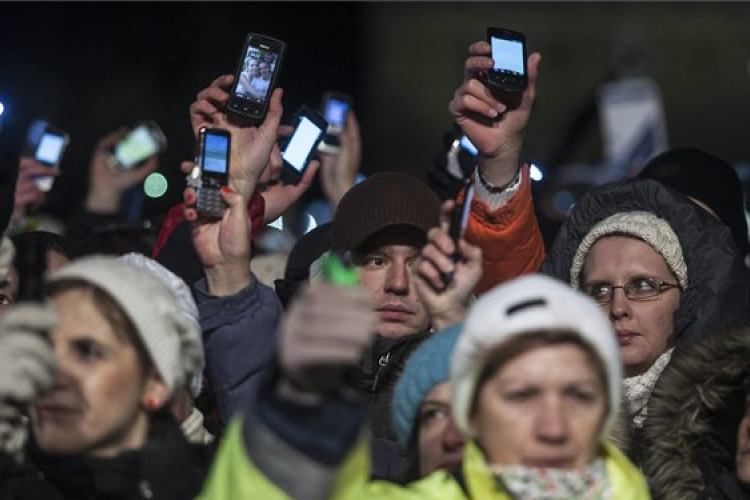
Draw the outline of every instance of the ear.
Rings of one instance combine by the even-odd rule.
[[[164,407],[169,401],[170,397],[170,392],[169,388],[156,373],[152,371],[147,377],[144,386],[142,397],[142,405],[147,411],[152,412]]]

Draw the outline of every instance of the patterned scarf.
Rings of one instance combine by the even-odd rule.
[[[632,419],[633,425],[637,428],[641,428],[647,416],[647,406],[650,395],[663,370],[665,369],[671,358],[674,348],[671,348],[663,353],[645,373],[636,376],[625,378],[623,382],[623,386],[627,405],[628,416]]]
[[[523,500],[606,500],[611,498],[611,485],[607,477],[605,465],[603,459],[598,459],[589,465],[581,469],[573,470],[549,468],[532,468],[520,466],[490,466],[491,470],[502,487],[509,492],[514,499]]]

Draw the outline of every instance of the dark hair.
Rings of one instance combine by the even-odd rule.
[[[480,389],[489,380],[507,363],[518,356],[537,348],[565,344],[572,344],[581,348],[589,361],[604,382],[603,386],[607,392],[607,372],[602,359],[593,347],[577,333],[569,330],[551,331],[544,330],[531,332],[516,336],[491,348],[485,357],[484,367],[477,380],[471,402],[469,415],[472,416],[476,413],[479,400]]]

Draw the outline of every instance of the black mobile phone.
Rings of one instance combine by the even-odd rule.
[[[340,147],[338,136],[341,131],[345,128],[347,119],[348,113],[352,105],[352,101],[351,97],[344,93],[328,91],[324,94],[321,103],[321,110],[325,119],[329,125],[323,140],[320,144],[318,149],[322,152],[332,154],[338,154]]]
[[[287,183],[297,183],[301,179],[308,164],[314,154],[328,127],[328,123],[318,111],[303,105],[297,112],[294,122],[294,132],[285,142],[281,154],[285,167],[282,173],[282,180]]]
[[[124,170],[128,170],[138,166],[150,158],[165,151],[167,146],[166,136],[156,122],[152,121],[142,121],[125,136],[125,137],[112,147],[109,156],[109,165],[117,169]]]
[[[267,113],[270,96],[277,84],[282,65],[286,45],[283,41],[264,35],[249,33],[241,53],[235,74],[235,78],[227,105],[227,111],[243,121],[255,124],[263,122]]]
[[[200,184],[197,190],[197,196],[196,209],[199,214],[208,217],[221,218],[228,207],[220,195],[220,189],[228,184],[231,146],[231,135],[228,130],[219,128],[210,128],[202,127],[199,132],[198,145],[196,159],[196,164],[200,171]]]
[[[465,191],[465,195],[461,204],[457,202],[451,214],[449,230],[449,234],[454,242],[456,249],[456,256],[460,255],[458,248],[459,240],[463,238],[466,227],[468,223],[473,197],[473,182],[469,177],[464,181]]]
[[[528,85],[527,70],[526,38],[524,34],[507,29],[490,27],[487,31],[487,40],[491,47],[494,63],[493,68],[486,73],[486,80],[490,87],[500,92],[509,93],[519,93],[524,91]]]
[[[47,127],[42,134],[37,145],[34,156],[36,161],[53,168],[58,168],[66,148],[69,143],[69,136],[65,132]],[[47,192],[52,188],[54,181],[54,177],[50,176],[42,176],[34,178],[35,182],[41,191]]]

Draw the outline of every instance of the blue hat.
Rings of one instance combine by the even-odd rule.
[[[463,328],[463,323],[459,323],[443,329],[434,334],[422,343],[407,360],[402,374],[397,382],[394,390],[392,416],[398,441],[406,446],[414,431],[418,410],[425,396],[437,385],[448,380],[450,376],[450,366],[452,353],[459,335]]]

